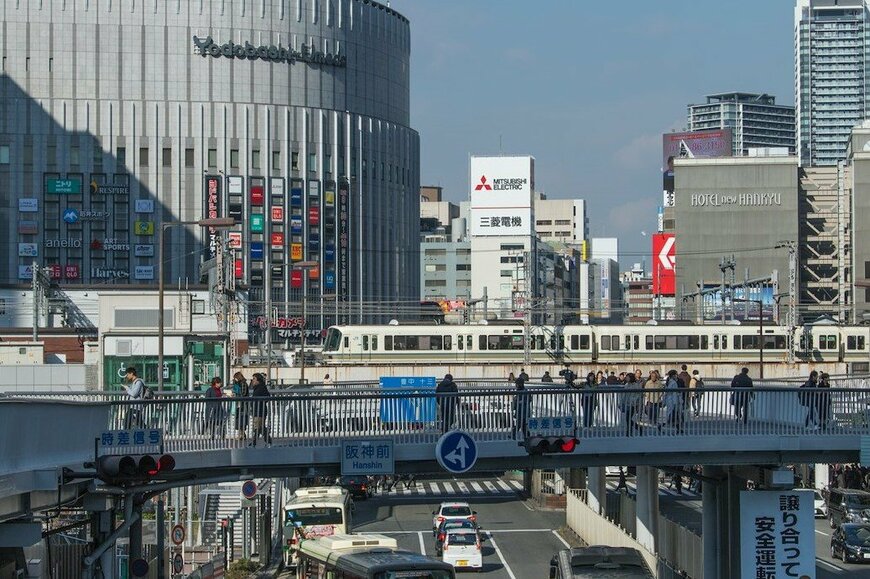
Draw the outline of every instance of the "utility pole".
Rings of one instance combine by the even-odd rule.
[[[522,256],[523,260],[523,267],[524,277],[523,284],[524,306],[524,366],[529,367],[531,358],[530,339],[531,313],[531,300],[529,278],[529,252],[525,251]]]
[[[734,256],[732,255],[729,259],[721,258],[719,268],[722,274],[722,278],[720,290],[721,308],[721,323],[726,324],[726,303],[725,298],[726,276],[726,272],[730,269],[733,271],[736,265]],[[733,317],[733,306],[732,308],[732,319]]]

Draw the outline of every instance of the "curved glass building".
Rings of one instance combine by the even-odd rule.
[[[12,226],[0,234],[0,284],[29,284],[33,262],[48,268],[49,276],[62,286],[155,286],[160,269],[156,250],[163,223],[232,216],[240,223],[228,234],[216,234],[195,225],[167,228],[166,284],[199,284],[202,261],[220,254],[230,265],[225,271],[246,294],[252,319],[269,304],[281,330],[276,340],[295,337],[293,317],[305,292],[310,313],[323,311],[323,318],[307,327],[316,332],[334,320],[370,320],[374,303],[419,299],[419,135],[409,126],[410,29],[408,19],[386,6],[369,0],[20,0],[3,4],[0,97],[0,209]]]

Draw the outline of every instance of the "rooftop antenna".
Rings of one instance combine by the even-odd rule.
[[[499,151],[500,155],[503,154],[502,137],[501,133],[499,136]]]

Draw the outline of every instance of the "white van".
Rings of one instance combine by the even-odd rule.
[[[442,560],[452,565],[457,569],[473,569],[479,572],[483,566],[483,559],[480,538],[476,530],[464,528],[447,529],[442,549]]]

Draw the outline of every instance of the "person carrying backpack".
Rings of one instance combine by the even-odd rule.
[[[705,385],[697,369],[692,371],[692,376],[689,382],[689,388],[691,391],[691,404],[694,416],[699,416]]]
[[[139,401],[153,398],[153,393],[138,375],[135,367],[127,367],[125,371],[125,380],[130,383],[130,386],[122,384],[128,396],[129,400]],[[142,405],[137,403],[129,405],[125,418],[125,429],[140,428],[142,425]]]

